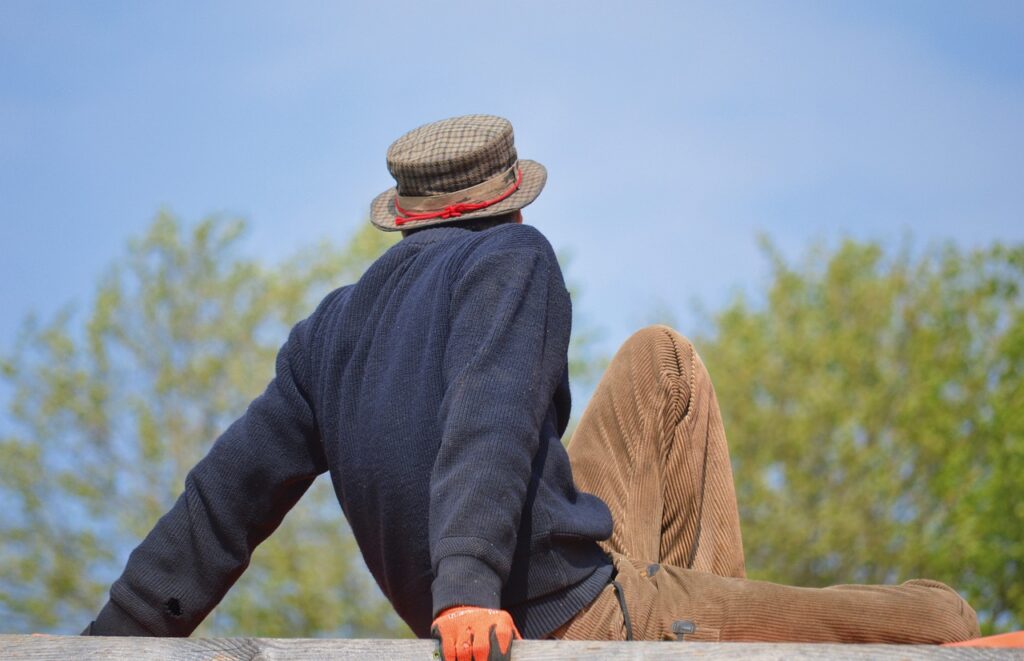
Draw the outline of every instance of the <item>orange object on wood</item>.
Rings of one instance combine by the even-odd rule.
[[[1024,648],[1024,631],[1008,633],[984,637],[956,643],[949,643],[943,646],[964,647],[984,647],[1007,648]]]

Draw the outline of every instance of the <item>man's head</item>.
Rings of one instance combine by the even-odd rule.
[[[546,169],[537,162],[517,158],[511,124],[503,118],[487,115],[471,115],[452,118],[425,125],[406,134],[392,144],[387,153],[388,168],[398,185],[376,197],[371,206],[371,223],[383,230],[408,232],[439,225],[447,225],[478,229],[508,222],[521,222],[520,210],[538,196],[546,180]]]

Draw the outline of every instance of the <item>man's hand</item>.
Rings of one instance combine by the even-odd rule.
[[[433,637],[439,639],[442,654],[444,661],[509,661],[511,657],[511,649],[512,639],[522,639],[508,611],[464,606],[459,606],[443,610],[433,622],[431,632]]]

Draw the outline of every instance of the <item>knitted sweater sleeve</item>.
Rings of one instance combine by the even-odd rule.
[[[571,307],[558,265],[547,241],[541,246],[516,247],[486,254],[466,268],[453,289],[449,339],[444,360],[446,390],[442,406],[442,435],[440,449],[431,476],[429,529],[434,578],[432,589],[434,614],[455,604],[499,608],[501,591],[508,576],[542,425],[557,386],[563,376],[571,323]]]
[[[219,437],[209,452],[187,475],[183,494],[130,556],[123,574],[111,587],[110,599],[86,632],[95,635],[188,636],[202,621],[247,567],[254,550],[277,526],[326,465],[310,396],[310,368],[304,351],[309,341],[310,319],[294,327],[276,360],[276,375],[263,394],[253,401],[246,412]]]

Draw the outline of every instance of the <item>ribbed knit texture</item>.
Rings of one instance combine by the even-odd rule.
[[[188,475],[184,493],[132,555],[91,632],[98,635],[145,632],[155,635],[189,635],[246,568],[254,547],[270,534],[316,476],[327,469],[370,571],[396,609],[417,635],[427,637],[434,614],[454,604],[509,609],[524,637],[543,637],[570,619],[606,586],[612,564],[596,542],[610,536],[612,521],[605,503],[575,489],[567,455],[560,441],[570,410],[566,357],[571,323],[571,306],[558,264],[546,238],[529,226],[505,225],[481,232],[439,227],[410,235],[383,255],[356,284],[332,292],[309,319],[297,324],[278,356],[276,378]]]
[[[613,557],[636,639],[706,641],[934,643],[964,640],[978,635],[976,613],[954,590],[936,581],[912,580],[898,586],[839,586],[822,589],[792,587],[746,579],[738,515],[726,438],[710,376],[689,341],[665,326],[653,326],[633,335],[614,357],[580,422],[568,449],[578,487],[602,497],[613,513],[614,533],[604,545]],[[570,639],[625,639],[624,613],[610,586],[555,636]]]

